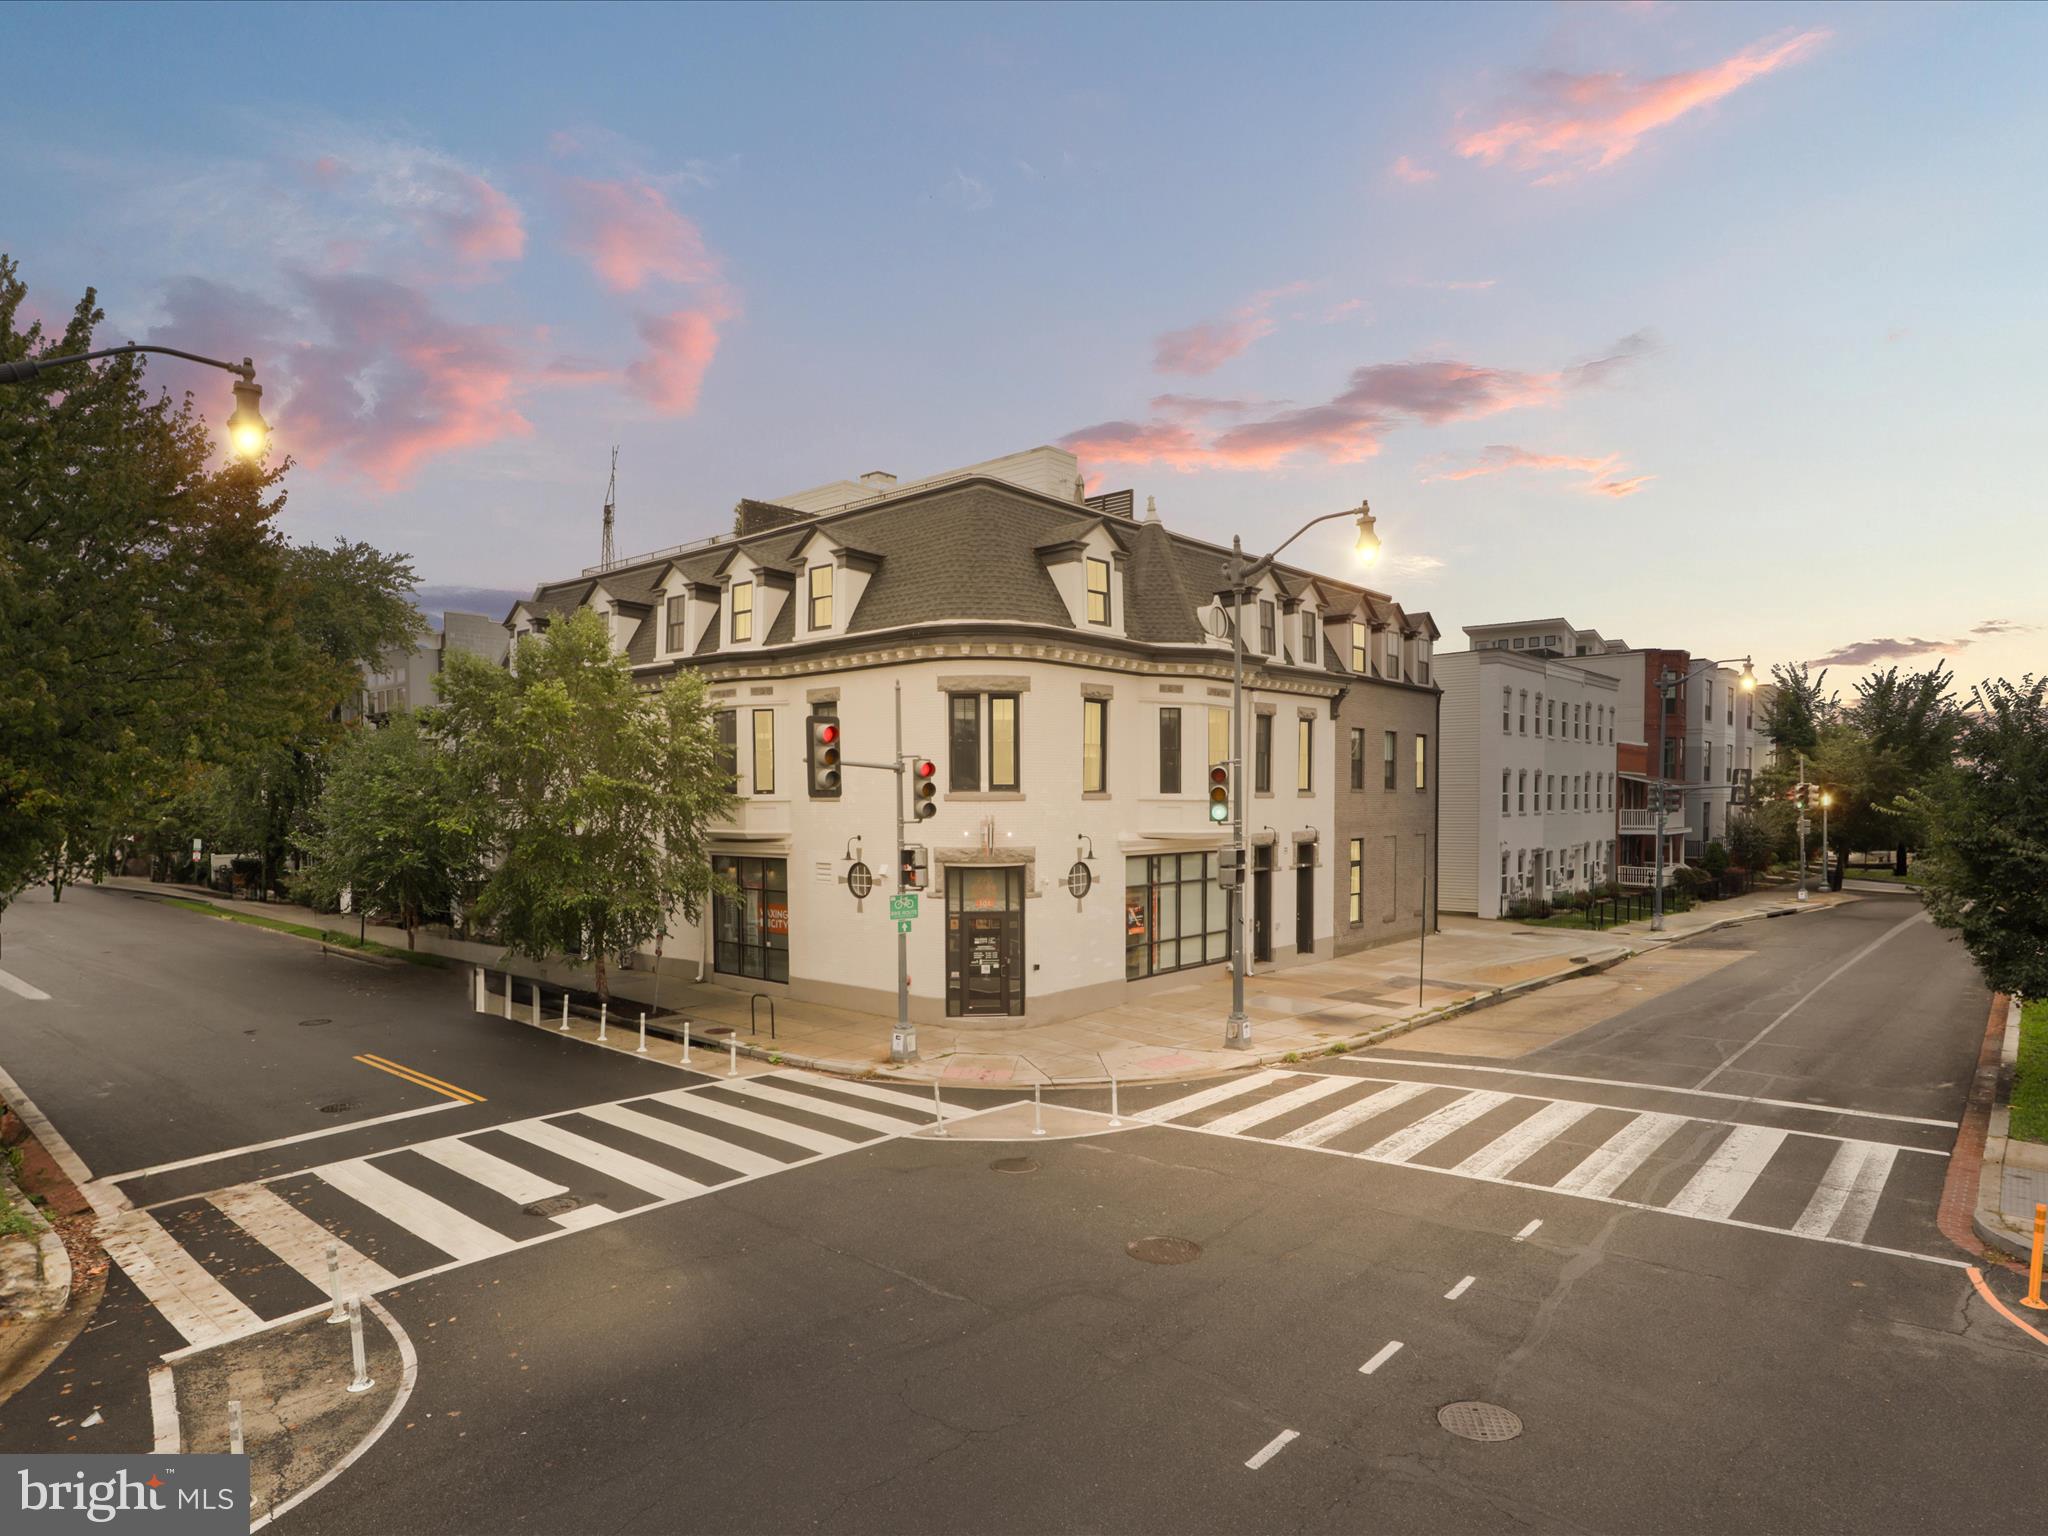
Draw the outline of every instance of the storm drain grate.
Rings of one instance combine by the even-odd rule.
[[[523,1213],[533,1217],[550,1218],[563,1215],[580,1207],[583,1203],[579,1197],[565,1194],[536,1201],[522,1207]]]
[[[343,1100],[322,1105],[317,1108],[319,1113],[329,1115],[336,1115],[346,1113],[357,1107],[355,1101]]]
[[[1496,1404],[1469,1400],[1450,1403],[1438,1410],[1437,1417],[1440,1426],[1451,1434],[1474,1441],[1492,1443],[1514,1439],[1522,1433],[1522,1421],[1513,1411]]]
[[[1202,1251],[1200,1245],[1190,1240],[1174,1237],[1152,1237],[1134,1241],[1126,1246],[1129,1256],[1142,1262],[1160,1265],[1172,1265],[1188,1263],[1199,1257]]]
[[[1034,1159],[1019,1156],[997,1159],[989,1165],[991,1170],[1000,1173],[1030,1173],[1038,1171],[1040,1165]]]
[[[332,1018],[322,1017],[318,1017],[299,1020],[296,1027],[313,1027],[326,1025],[332,1022]]]

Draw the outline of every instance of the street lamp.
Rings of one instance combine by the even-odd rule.
[[[1662,670],[1657,679],[1659,701],[1657,741],[1656,745],[1658,774],[1655,786],[1655,833],[1652,932],[1664,931],[1664,879],[1665,817],[1669,794],[1664,758],[1667,710],[1678,687],[1698,673],[1708,668],[1733,665],[1738,659],[1744,665],[1739,683],[1744,692],[1754,692],[1756,682],[1752,659],[1747,657],[1700,661],[1681,674],[1668,667]]]
[[[30,382],[46,369],[126,354],[154,353],[172,356],[228,371],[240,377],[232,389],[236,407],[226,423],[230,447],[237,457],[252,462],[260,458],[267,447],[270,429],[260,413],[261,386],[256,382],[253,361],[245,356],[240,365],[164,346],[130,344],[71,356],[0,363],[0,384]]]
[[[1239,881],[1231,896],[1231,939],[1232,1007],[1226,1023],[1225,1048],[1248,1049],[1252,1040],[1244,1002],[1247,957],[1243,921],[1245,882],[1249,875],[1245,835],[1242,710],[1244,646],[1243,603],[1248,585],[1273,566],[1283,551],[1311,527],[1338,519],[1355,519],[1357,530],[1355,551],[1361,563],[1371,563],[1382,549],[1368,501],[1362,498],[1358,508],[1324,514],[1309,520],[1267,555],[1247,565],[1240,537],[1233,535],[1230,559],[1223,567],[1231,599],[1233,642],[1233,678],[1231,712],[1233,783],[1232,843]]]

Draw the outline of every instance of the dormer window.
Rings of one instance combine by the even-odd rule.
[[[1087,622],[1107,626],[1111,621],[1111,601],[1110,590],[1111,568],[1109,561],[1090,557],[1085,560]]]
[[[1353,622],[1349,625],[1350,645],[1350,669],[1355,675],[1364,676],[1369,672],[1368,645],[1369,626],[1360,622]]]
[[[1276,648],[1276,636],[1275,632],[1276,612],[1274,603],[1270,600],[1261,599],[1258,605],[1260,648],[1261,653],[1268,656],[1275,654]]]
[[[687,648],[686,599],[682,594],[668,596],[665,601],[665,650],[672,654],[684,652]]]
[[[731,640],[736,643],[750,641],[752,637],[754,594],[754,583],[749,580],[732,583],[730,596],[731,618]]]
[[[833,569],[830,564],[812,564],[807,572],[809,628],[814,631],[828,630],[832,627]]]
[[[1301,658],[1304,664],[1313,665],[1318,661],[1318,635],[1319,621],[1317,615],[1311,611],[1304,611],[1302,617],[1301,640]]]

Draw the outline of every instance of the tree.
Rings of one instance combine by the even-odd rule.
[[[1958,931],[1992,989],[2029,998],[2048,997],[2048,678],[2025,677],[2018,685],[2002,679],[1978,685],[1959,727],[1959,761],[1939,771],[1929,785],[1909,795],[1910,809],[1926,827],[1929,848],[1921,863],[1921,880],[1931,917],[1944,927]]]
[[[324,906],[348,889],[358,909],[395,912],[412,949],[420,922],[446,913],[468,881],[475,858],[474,842],[454,803],[452,757],[413,715],[399,715],[383,728],[353,727],[336,743],[327,763],[324,784],[311,812],[311,829],[303,844],[310,863],[296,886]]]
[[[1823,694],[1826,669],[1814,677],[1805,663],[1795,665],[1775,664],[1772,669],[1773,683],[1761,713],[1760,731],[1781,756],[1797,752],[1813,753],[1817,749],[1820,727],[1834,716],[1838,703],[1837,696]]]
[[[1856,684],[1857,700],[1846,712],[1847,718],[1869,743],[1871,805],[1875,822],[1866,835],[1885,834],[1861,845],[1893,848],[1895,874],[1906,875],[1909,851],[1920,843],[1922,830],[1914,819],[1896,808],[1901,797],[1926,784],[1952,761],[1961,718],[1952,694],[1953,674],[1941,663],[1925,671],[1901,675],[1896,667],[1873,673]]]
[[[146,396],[140,358],[131,355],[58,369],[32,382],[0,388],[0,905],[29,881],[86,867],[112,827],[185,787],[193,762],[221,760],[261,724],[288,624],[281,540],[274,527],[284,467],[216,466],[208,430],[191,403]],[[12,261],[0,255],[0,360],[88,351],[103,316],[88,289],[59,337],[46,337],[40,321],[18,328],[26,288]]]
[[[1775,830],[1752,808],[1731,817],[1726,830],[1726,853],[1731,864],[1742,869],[1753,877],[1767,872],[1773,863],[1777,836]]]
[[[580,610],[517,643],[509,670],[463,654],[451,655],[442,682],[443,705],[428,716],[449,747],[461,825],[476,837],[490,867],[477,897],[477,915],[512,952],[539,960],[573,949],[590,955],[599,998],[608,998],[607,956],[661,938],[677,913],[694,924],[714,883],[705,829],[735,803],[701,677],[689,673],[650,693],[636,686],[624,657],[613,652],[605,620]]]

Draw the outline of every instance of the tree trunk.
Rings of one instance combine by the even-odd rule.
[[[606,932],[603,924],[592,922],[590,934],[590,941],[594,970],[594,986],[601,1005],[608,1002],[608,982],[606,958]]]
[[[1899,844],[1894,851],[1894,874],[1902,879],[1908,873],[1908,848],[1903,844]]]
[[[404,919],[407,937],[407,946],[409,951],[416,951],[416,931],[418,918],[417,909],[408,904],[404,910]]]

